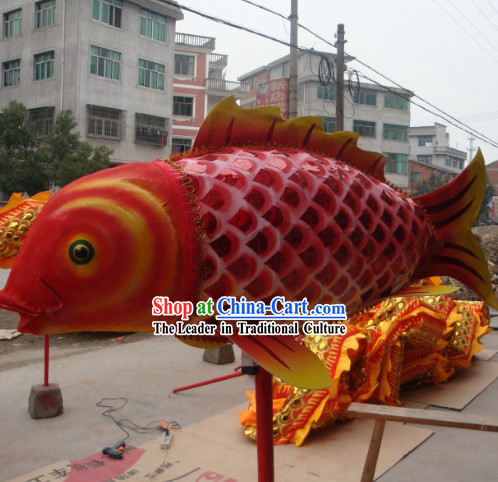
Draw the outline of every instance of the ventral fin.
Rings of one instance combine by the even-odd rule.
[[[240,335],[235,333],[228,337],[251,357],[254,361],[286,383],[307,389],[320,389],[329,387],[332,383],[330,375],[325,365],[317,356],[291,336],[260,336]]]
[[[251,109],[245,109],[238,106],[233,96],[223,100],[214,107],[201,125],[194,144],[194,149],[217,148],[230,145],[283,146],[316,152],[347,163],[367,174],[384,181],[384,166],[387,160],[382,154],[365,151],[357,147],[358,134],[353,132],[326,133],[322,128],[323,117],[312,116],[286,120],[281,119],[279,108],[275,106],[269,106]]]

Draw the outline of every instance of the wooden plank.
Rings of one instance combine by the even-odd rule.
[[[371,439],[362,475],[361,482],[371,482],[373,481],[378,458],[380,448],[382,440],[385,424],[385,420],[377,419],[373,430]]]
[[[353,403],[349,406],[348,415],[357,418],[372,418],[378,420],[384,420],[402,422],[407,422],[426,425],[440,426],[494,432],[498,432],[498,418],[482,417],[474,414],[458,413],[443,411],[426,410],[398,407],[385,406],[362,403]]]

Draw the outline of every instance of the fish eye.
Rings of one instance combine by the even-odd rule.
[[[77,240],[69,245],[69,256],[72,261],[76,264],[82,265],[90,262],[94,256],[95,252],[93,247],[88,241],[84,240]]]

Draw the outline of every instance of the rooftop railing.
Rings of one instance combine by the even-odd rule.
[[[213,53],[209,55],[209,62],[211,65],[215,65],[221,67],[227,67],[228,55],[222,54]]]
[[[178,31],[175,35],[175,45],[181,45],[191,47],[196,47],[208,49],[215,49],[215,38],[183,33],[178,33]]]
[[[208,90],[222,92],[243,94],[248,92],[247,86],[240,82],[234,81],[228,81],[221,79],[208,78],[206,81],[206,86]]]

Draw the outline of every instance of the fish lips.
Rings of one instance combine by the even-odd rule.
[[[40,335],[50,331],[50,327],[40,323],[42,319],[46,319],[46,315],[50,315],[62,309],[63,305],[62,299],[58,293],[46,280],[39,278],[40,285],[42,285],[43,289],[46,293],[46,299],[53,303],[42,307],[40,306],[34,306],[30,303],[10,293],[8,289],[0,290],[0,308],[19,313],[21,317],[18,327],[18,331],[22,333],[30,333]]]

